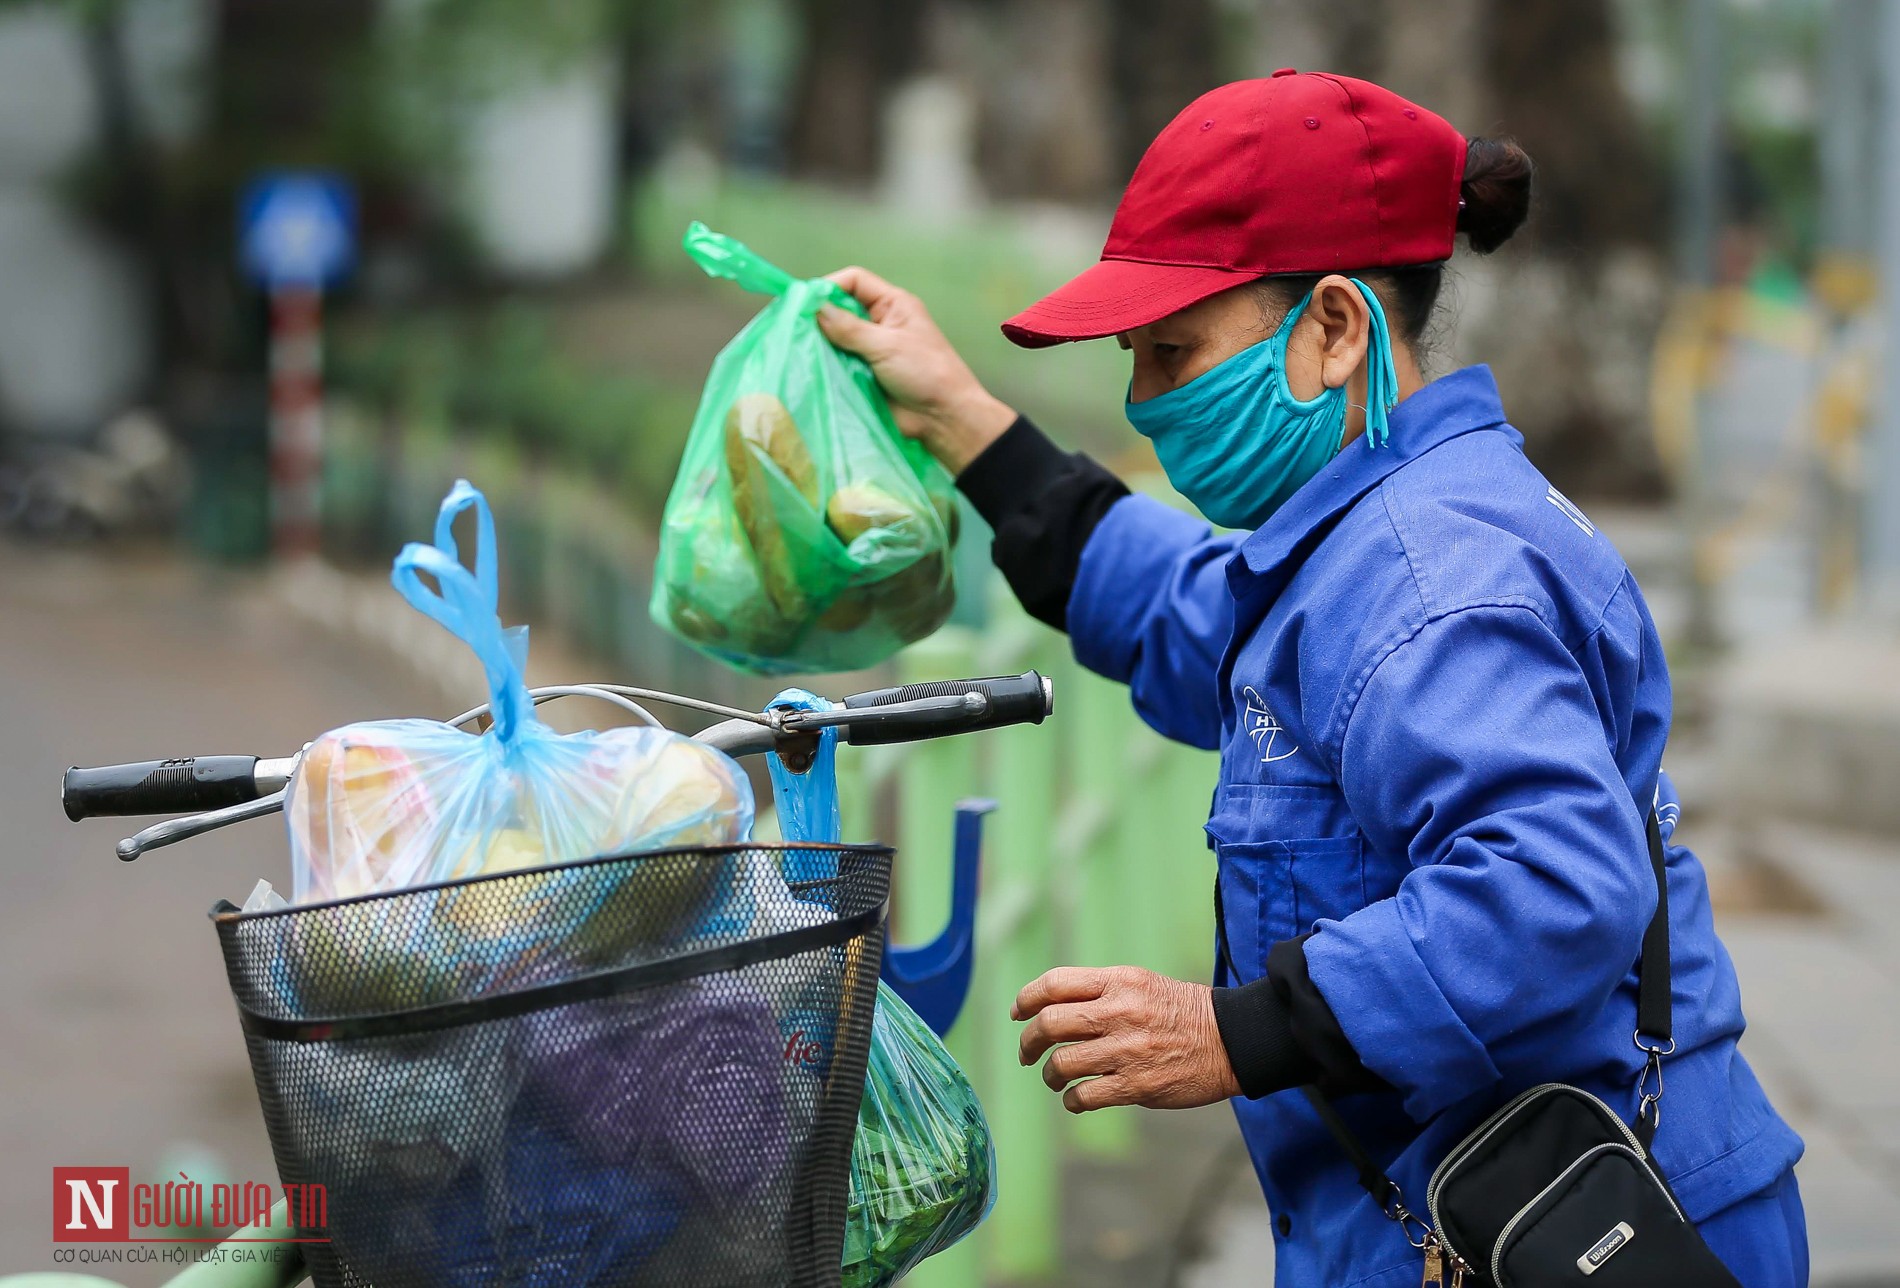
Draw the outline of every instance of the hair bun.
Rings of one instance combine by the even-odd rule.
[[[1528,153],[1512,139],[1471,138],[1468,142],[1466,163],[1461,188],[1461,206],[1456,225],[1458,231],[1464,233],[1473,251],[1489,254],[1507,241],[1524,222],[1529,212],[1534,165]]]

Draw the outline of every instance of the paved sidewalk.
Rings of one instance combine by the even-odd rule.
[[[284,753],[322,730],[356,719],[441,712],[442,698],[413,684],[384,658],[314,636],[284,615],[259,575],[222,574],[137,551],[53,551],[0,543],[0,890],[0,1188],[0,1274],[54,1270],[47,1194],[54,1165],[127,1165],[141,1181],[182,1168],[207,1181],[201,1161],[209,1148],[229,1179],[275,1180],[274,1168],[207,908],[219,897],[242,900],[260,875],[287,887],[290,871],[281,819],[248,824],[123,865],[112,846],[138,824],[101,819],[74,826],[62,814],[56,786],[65,767],[196,753]],[[105,1276],[134,1284],[154,1284],[169,1273],[154,1266],[109,1265]]]
[[[1750,1027],[1743,1047],[1776,1103],[1808,1143],[1808,1153],[1797,1169],[1808,1216],[1816,1288],[1900,1285],[1900,1051],[1900,940],[1892,921],[1900,907],[1900,844],[1807,827],[1769,826],[1748,839],[1736,862],[1769,863],[1816,898],[1819,915],[1754,914],[1723,918],[1723,935],[1739,971]]]

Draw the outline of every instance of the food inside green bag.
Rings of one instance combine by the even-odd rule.
[[[872,1049],[852,1152],[843,1270],[844,1288],[885,1288],[928,1257],[953,1245],[983,1221],[994,1201],[994,1157],[992,1139],[973,1087],[941,1042],[903,1001],[881,983],[874,1015]]]
[[[861,360],[829,345],[814,318],[822,304],[863,311],[843,290],[825,279],[797,280],[740,245],[695,223],[687,231],[684,247],[707,272],[776,298],[714,360],[663,520],[651,613],[657,622],[694,646],[735,665],[759,672],[825,671],[868,667],[939,628],[955,605],[950,553],[957,535],[956,502],[950,479],[919,445],[901,436],[871,372]]]

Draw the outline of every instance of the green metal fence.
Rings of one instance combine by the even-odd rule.
[[[1089,675],[1071,661],[1066,640],[1029,619],[1011,603],[996,605],[986,630],[946,630],[899,656],[905,680],[1038,669],[1055,679],[1057,714],[1048,724],[903,748],[879,748],[845,759],[846,836],[872,836],[896,799],[898,859],[893,928],[899,943],[932,938],[946,919],[951,877],[951,817],[957,798],[982,793],[1000,802],[987,826],[972,994],[948,1044],[980,1092],[996,1140],[999,1194],[996,1210],[975,1237],[926,1263],[907,1281],[922,1288],[969,1288],[992,1281],[1033,1282],[1055,1276],[1061,1251],[1061,1167],[1073,1155],[1124,1157],[1135,1148],[1135,1110],[1115,1109],[1073,1118],[1031,1069],[1020,1068],[1010,1002],[1023,984],[1055,964],[1135,964],[1186,978],[1207,979],[1212,957],[1211,900],[1213,864],[1194,821],[1204,815],[1217,770],[1214,756],[1164,741],[1139,722],[1122,687]]]
[[[1206,979],[1211,966],[1213,865],[1195,821],[1204,816],[1217,773],[1214,756],[1164,741],[1135,717],[1125,690],[1074,665],[1065,638],[1028,618],[994,576],[960,558],[965,610],[983,626],[951,626],[899,655],[892,669],[904,681],[1040,670],[1055,681],[1056,716],[1046,724],[904,747],[867,748],[839,757],[846,837],[895,839],[899,854],[893,913],[896,941],[913,944],[935,937],[949,913],[954,805],[966,795],[993,796],[1000,809],[987,821],[973,991],[948,1044],[979,1090],[997,1143],[999,1199],[992,1216],[973,1238],[927,1262],[907,1281],[918,1288],[971,1288],[989,1282],[1033,1283],[1055,1277],[1061,1252],[1061,1168],[1069,1157],[1124,1157],[1135,1147],[1135,1110],[1115,1109],[1072,1118],[1033,1070],[1020,1068],[1010,1003],[1020,986],[1055,964],[1136,964],[1185,978]],[[334,556],[381,564],[403,542],[426,534],[450,480],[466,475],[486,491],[495,510],[510,614],[558,629],[615,672],[641,682],[755,706],[767,701],[783,682],[738,676],[677,644],[650,623],[646,610],[652,537],[619,500],[592,483],[537,469],[494,441],[402,429],[343,410],[326,439],[325,543]],[[984,553],[980,528],[966,531],[964,555]]]

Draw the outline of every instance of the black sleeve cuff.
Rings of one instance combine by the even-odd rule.
[[[1244,986],[1212,990],[1216,1023],[1243,1095],[1255,1099],[1300,1085],[1313,1084],[1329,1096],[1390,1089],[1388,1082],[1364,1066],[1323,996],[1309,978],[1303,947],[1310,934],[1275,944],[1268,952],[1266,975]]]
[[[1128,494],[1127,486],[1087,455],[1065,453],[1026,417],[1020,417],[963,470],[957,485],[993,530],[992,558],[1029,614],[1059,630],[1065,630],[1067,607],[1087,541],[1110,508]]]
[[[1270,981],[1288,1011],[1290,1026],[1298,1046],[1318,1067],[1317,1087],[1329,1096],[1390,1089],[1390,1083],[1364,1065],[1329,1005],[1310,977],[1303,947],[1312,933],[1277,943],[1268,951],[1266,980]]]
[[[1292,1016],[1266,976],[1243,986],[1213,989],[1212,997],[1216,1024],[1243,1096],[1254,1099],[1315,1080],[1320,1067],[1302,1050],[1294,1034]]]

